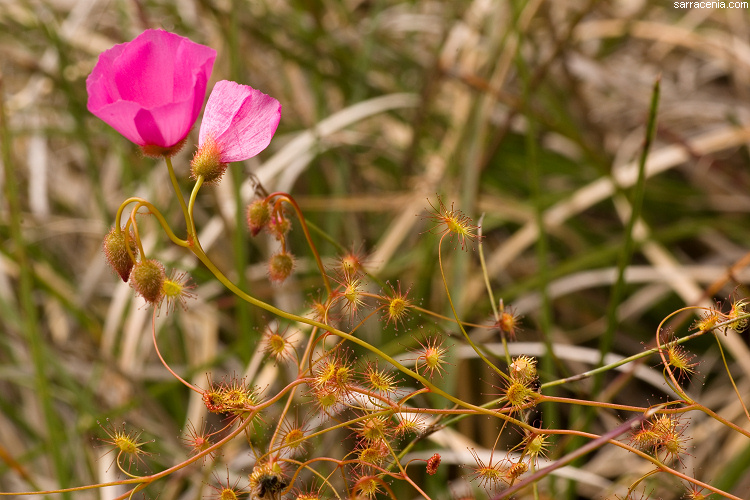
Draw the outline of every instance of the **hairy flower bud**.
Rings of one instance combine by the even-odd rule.
[[[273,216],[272,216],[267,226],[270,233],[274,235],[277,240],[281,240],[284,236],[291,228],[291,224],[288,218],[287,218],[282,214],[278,214]]]
[[[219,182],[229,163],[222,162],[221,151],[215,140],[210,135],[199,147],[191,161],[191,175],[195,179],[201,176],[206,184],[215,184]]]
[[[283,251],[274,255],[273,255],[269,261],[269,278],[273,281],[281,283],[288,278],[292,271],[294,266],[294,262],[292,256],[287,252]]]
[[[166,277],[164,266],[158,261],[152,259],[150,260],[143,260],[135,264],[130,274],[130,283],[134,290],[148,302],[155,305],[159,303],[162,297],[163,287]]]
[[[113,227],[105,237],[103,243],[103,249],[108,263],[124,282],[127,282],[134,263],[128,251],[128,245],[134,258],[137,254],[137,248],[134,241],[134,237],[131,232],[126,240],[126,233],[118,228]]]
[[[255,236],[271,221],[271,212],[269,204],[264,198],[253,202],[248,205],[246,217],[249,229],[252,235]]]

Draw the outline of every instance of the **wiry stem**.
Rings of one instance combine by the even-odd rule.
[[[156,324],[157,307],[154,307],[152,319],[152,334],[154,347],[157,354],[164,367],[179,381],[184,385],[199,394],[203,394],[203,391],[186,381],[172,370],[170,366],[166,362],[163,357],[158,347],[156,336]]]
[[[509,376],[491,362],[479,349],[471,339],[463,326],[453,303],[444,270],[442,258],[442,244],[443,240],[448,233],[446,232],[440,238],[438,246],[438,259],[439,267],[444,287],[451,310],[455,316],[456,323],[467,341],[472,348],[483,361],[503,378],[510,383],[511,380]]]
[[[329,279],[326,273],[319,253],[311,237],[303,214],[299,206],[290,194],[281,192],[274,192],[267,196],[266,200],[270,200],[275,197],[281,198],[292,206],[300,222],[302,229],[311,251],[312,252],[324,283],[328,296],[331,296],[332,290]]]

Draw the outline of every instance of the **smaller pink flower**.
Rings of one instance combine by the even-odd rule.
[[[278,100],[248,86],[225,80],[217,82],[208,99],[200,129],[198,150],[191,164],[193,176],[202,175],[206,182],[216,182],[222,175],[227,163],[246,160],[258,154],[268,146],[279,124],[281,112],[281,106]]]
[[[216,55],[213,49],[193,42],[187,38],[161,30],[146,30],[130,42],[117,45],[101,54],[86,82],[88,94],[88,109],[128,139],[143,148],[146,153],[160,155],[172,153],[185,139],[197,118],[204,101],[206,89]]]

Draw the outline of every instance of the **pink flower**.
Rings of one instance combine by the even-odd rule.
[[[198,150],[192,162],[192,172],[194,177],[201,175],[209,183],[218,181],[229,162],[242,161],[257,155],[268,146],[279,124],[281,112],[281,106],[279,101],[251,87],[226,80],[217,82],[208,99],[200,129]]]
[[[95,67],[87,79],[88,109],[131,141],[143,147],[146,153],[160,155],[173,153],[186,137],[198,116],[204,100],[207,83],[211,73],[216,55],[216,51],[185,38],[162,30],[146,30],[130,42],[117,45],[101,54]]]

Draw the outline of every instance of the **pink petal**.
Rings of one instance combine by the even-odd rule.
[[[97,63],[87,80],[87,89],[89,94],[88,109],[131,141],[142,146],[151,145],[170,147],[184,139],[197,118],[205,96],[206,86],[217,54],[213,49],[193,42],[186,38],[161,30],[146,30],[133,41],[117,45],[101,54]]]
[[[281,105],[277,100],[251,87],[228,81],[221,81],[216,83],[206,105],[199,135],[199,144],[203,144],[208,136],[213,137],[222,150],[222,162],[241,161],[257,155],[268,146],[279,124],[281,112]]]

